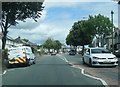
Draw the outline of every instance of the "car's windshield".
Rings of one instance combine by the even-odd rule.
[[[112,53],[106,49],[91,49],[91,53]]]

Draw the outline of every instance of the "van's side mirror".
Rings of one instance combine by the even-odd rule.
[[[91,53],[87,52],[85,53],[88,55]]]

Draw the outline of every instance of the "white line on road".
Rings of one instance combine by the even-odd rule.
[[[3,73],[3,75],[6,74],[7,71],[5,70]]]
[[[88,74],[85,74],[84,70],[85,71],[83,68],[75,66],[74,64],[73,66],[70,67],[81,69],[81,73],[84,75],[97,80],[100,80],[104,86],[105,85],[107,87],[109,87],[107,83],[102,79]]]
[[[58,55],[57,56],[63,60],[68,63],[69,62],[64,56]]]
[[[6,70],[1,74],[0,75],[1,76],[3,75],[6,74],[7,71]]]
[[[102,83],[105,87],[109,87],[107,83],[102,79],[88,74],[84,74],[86,73],[83,71],[86,71],[82,68],[75,65],[74,65],[67,60],[64,56],[58,55],[59,58],[64,59],[64,61],[70,63],[68,64],[73,65],[71,67],[80,69],[82,74],[91,78],[101,81]]]

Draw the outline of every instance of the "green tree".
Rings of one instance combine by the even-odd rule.
[[[104,37],[111,34],[112,32],[112,27],[113,25],[109,19],[109,18],[104,16],[100,14],[93,16],[90,15],[88,21],[91,22],[91,25],[93,29],[91,29],[95,31],[95,36],[98,40],[98,46],[99,48],[99,43],[102,43],[101,44],[103,47],[103,42],[102,44],[103,41],[100,42],[100,40],[101,38],[101,40],[105,38]]]
[[[43,47],[48,49],[48,50],[50,54],[50,49],[53,49],[54,44],[53,46],[54,42],[54,40],[50,38],[48,38],[43,45]]]
[[[42,11],[44,7],[42,5],[44,1],[44,0],[41,1],[43,2],[2,2],[2,24],[1,26],[3,35],[2,42],[2,49],[6,48],[5,47],[6,41],[6,37],[8,32],[8,28],[12,25],[14,26],[19,23],[17,22],[19,21],[24,21],[24,23],[27,18],[31,18],[35,20],[37,23],[37,19],[40,18],[41,14],[41,10]]]
[[[61,43],[59,40],[55,40],[54,43],[54,49],[57,50],[57,54],[60,48],[61,49],[62,44]]]
[[[50,51],[50,49],[54,49],[54,52],[56,49],[58,53],[58,51],[61,47],[62,45],[60,41],[58,40],[54,40],[50,38],[48,38],[43,45],[43,47],[48,49],[49,53]]]
[[[69,44],[70,44],[77,47],[77,46],[81,45],[79,46],[83,46],[83,49],[82,54],[84,51],[84,45],[87,45],[91,43],[94,35],[94,31],[93,33],[91,29],[90,31],[90,26],[91,28],[90,24],[91,25],[89,21],[85,20],[87,21],[84,20],[80,20],[82,21],[75,22],[73,26],[72,27],[72,28],[69,33],[66,39],[66,43]]]

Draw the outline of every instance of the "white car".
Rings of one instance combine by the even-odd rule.
[[[91,66],[117,66],[118,64],[118,58],[113,54],[106,49],[104,48],[88,48],[84,54],[83,57],[83,63],[88,64]]]

